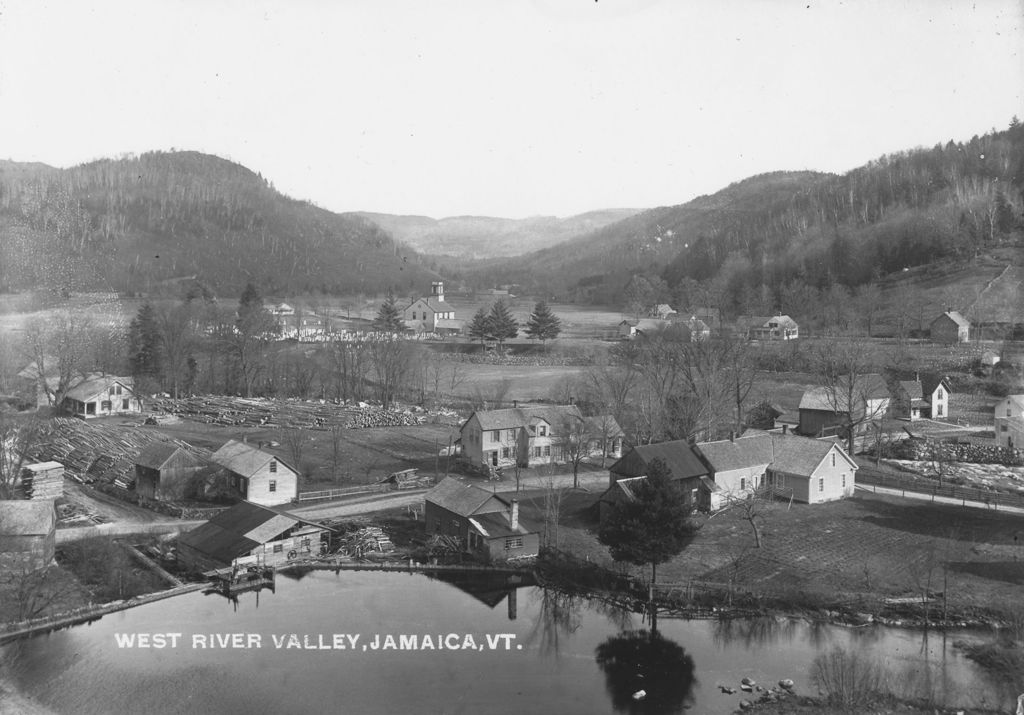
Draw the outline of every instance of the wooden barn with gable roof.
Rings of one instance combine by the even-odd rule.
[[[539,552],[539,529],[519,519],[519,502],[469,484],[465,484],[453,478],[447,478],[425,495],[424,519],[427,536],[438,535],[454,538],[467,551],[489,562],[536,556]]]
[[[178,445],[167,442],[154,442],[141,451],[135,461],[136,483],[136,493],[141,497],[162,501],[183,499],[190,494],[193,476],[206,464],[200,457]]]

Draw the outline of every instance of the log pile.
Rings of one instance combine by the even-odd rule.
[[[118,483],[123,488],[129,488],[134,482],[134,461],[142,450],[153,442],[168,441],[199,455],[201,451],[179,440],[169,440],[149,430],[125,426],[95,425],[72,418],[55,418],[42,425],[35,443],[29,451],[29,456],[36,461],[56,461],[64,465],[66,475],[75,481],[88,482]]]
[[[337,553],[348,556],[359,558],[371,553],[389,553],[395,550],[394,545],[385,531],[379,527],[368,526],[346,535]]]
[[[361,403],[352,404],[323,401],[284,400],[265,398],[250,399],[226,396],[205,395],[179,399],[153,398],[147,403],[157,411],[151,419],[158,424],[163,415],[172,415],[209,424],[271,428],[326,430],[338,425],[349,429],[375,427],[412,426],[426,421],[426,416],[415,417],[411,412],[402,410],[386,410]]]

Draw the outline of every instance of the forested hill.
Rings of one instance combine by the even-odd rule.
[[[593,231],[637,213],[638,209],[604,209],[564,218],[549,216],[536,216],[523,219],[514,219],[477,216],[461,216],[436,219],[423,216],[409,216],[369,213],[361,214],[379,225],[404,244],[424,253],[471,258],[482,258],[520,255],[551,246],[579,235]]]
[[[264,293],[292,294],[307,291],[334,293],[380,292],[390,286],[401,292],[428,284],[435,275],[416,253],[405,249],[374,223],[353,214],[340,215],[282,195],[263,177],[242,166],[214,156],[191,152],[154,152],[135,157],[97,161],[62,170],[39,164],[0,163],[0,292],[43,286],[76,290],[103,288],[134,292],[146,291],[191,275],[217,293],[238,294],[247,281],[255,281]]]
[[[641,280],[663,299],[688,304],[695,282],[718,294],[728,312],[758,312],[778,307],[785,286],[798,283],[824,289],[836,284],[852,288],[884,275],[931,262],[968,259],[989,248],[1019,240],[1024,202],[1024,127],[1015,121],[1010,128],[968,140],[888,155],[843,175],[779,172],[750,178],[682,205],[652,209],[550,249],[513,259],[468,267],[464,277],[475,283],[521,283],[525,289],[565,299],[614,305],[627,303],[627,286]]]

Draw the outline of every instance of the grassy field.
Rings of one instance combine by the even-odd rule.
[[[756,549],[751,527],[736,509],[698,520],[702,527],[696,540],[676,558],[658,568],[659,583],[715,582],[768,593],[797,602],[877,602],[886,597],[919,596],[923,589],[948,594],[949,606],[968,611],[990,609],[1018,610],[1024,579],[1024,517],[986,510],[940,505],[908,499],[861,494],[854,498],[818,506],[778,503],[767,514],[763,525],[764,547]],[[561,547],[597,563],[617,568],[596,538],[597,521],[594,507],[597,494],[572,493],[563,505],[559,539]],[[541,518],[543,503],[539,497],[522,499],[524,517]],[[650,568],[628,567],[632,573],[649,578]]]
[[[341,454],[336,486],[377,482],[393,472],[417,467],[423,474],[432,474],[436,467],[443,476],[446,458],[435,456],[458,436],[457,429],[442,424],[427,424],[415,426],[342,430]],[[289,462],[293,461],[284,430],[222,427],[184,420],[152,428],[171,436],[212,451],[216,450],[229,439],[248,438],[250,443],[276,442],[280,445],[269,449]],[[302,433],[305,438],[297,467],[304,475],[299,491],[328,487],[331,480],[332,443],[330,432],[309,430]]]

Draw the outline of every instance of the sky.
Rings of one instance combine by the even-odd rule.
[[[1005,128],[1013,115],[1024,116],[1024,0],[859,0],[847,2],[624,0],[126,0],[0,0],[0,157],[66,167],[94,159],[176,148],[216,154],[258,171],[284,193],[333,210],[427,215],[566,216],[600,208],[675,205],[759,173],[780,170],[847,171],[881,155]]]

